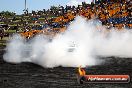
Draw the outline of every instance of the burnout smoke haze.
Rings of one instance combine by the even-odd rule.
[[[88,65],[89,66],[91,66],[99,64],[103,61],[97,58],[97,56],[103,56],[108,57],[106,56],[126,57],[132,57],[132,39],[131,30],[117,31],[114,28],[110,30],[105,28],[105,26],[102,26],[100,22],[97,20],[93,20],[93,19],[88,21],[84,18],[79,16],[77,16],[74,21],[70,24],[65,32],[56,36],[50,42],[50,40],[47,36],[43,35],[38,35],[28,42],[18,34],[14,35],[12,39],[10,41],[6,48],[6,52],[3,57],[5,61],[13,63],[30,62],[41,65],[41,66],[46,67],[55,67],[59,66],[70,67],[76,67],[80,66],[80,65],[84,67]]]

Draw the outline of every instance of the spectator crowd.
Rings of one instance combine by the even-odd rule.
[[[24,13],[25,14],[17,15],[16,15],[15,11],[14,13],[6,12],[1,12],[0,15],[0,24],[1,28],[0,30],[14,30],[17,32],[25,32],[32,31],[34,32],[31,34],[35,34],[41,31],[33,31],[34,30],[40,30],[48,28],[44,31],[53,32],[60,32],[64,31],[67,26],[68,26],[70,22],[74,20],[75,16],[80,15],[85,17],[89,20],[90,19],[99,19],[102,23],[102,25],[106,25],[109,30],[111,27],[115,27],[117,29],[131,29],[132,27],[132,13],[131,8],[132,10],[132,4],[131,0],[95,0],[97,1],[90,3],[92,4],[88,4],[84,2],[82,2],[82,5],[78,5],[77,7],[73,6],[65,6],[65,7],[58,5],[60,6],[51,6],[51,8],[47,10],[45,9],[37,11],[32,11],[30,14],[27,9]],[[26,33],[26,37],[27,36],[32,33]],[[51,29],[48,29],[49,27]]]

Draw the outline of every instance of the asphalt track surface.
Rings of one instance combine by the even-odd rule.
[[[132,81],[131,79],[129,83],[119,84],[120,83],[113,84],[107,83],[103,84],[91,83],[78,84],[77,79],[77,68],[62,67],[50,68],[44,68],[38,65],[30,63],[26,63],[14,64],[8,63],[3,60],[4,48],[6,47],[0,47],[0,88],[132,88]],[[106,60],[106,62],[100,65],[96,66],[89,67],[85,68],[87,74],[116,74],[114,75],[121,74],[130,75],[130,76],[132,80],[132,58],[120,58],[110,57],[108,58],[101,58]]]

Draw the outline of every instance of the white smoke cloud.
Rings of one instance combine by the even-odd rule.
[[[40,65],[44,67],[55,67],[59,66],[70,67],[86,66],[88,65],[89,66],[96,65],[101,63],[101,59],[100,61],[97,56],[108,56],[127,57],[132,57],[132,40],[131,29],[129,32],[128,30],[122,31],[115,31],[116,29],[109,31],[103,26],[102,26],[100,22],[96,20],[92,20],[86,21],[86,19],[82,17],[79,16],[75,18],[75,19],[70,25],[65,33],[57,35],[57,36],[52,39],[52,41],[47,37],[43,35],[39,35],[27,43],[20,35],[15,35],[8,45],[6,53],[4,55],[4,60],[8,62],[16,63],[25,62],[32,62]]]
[[[85,2],[90,4],[92,1],[93,0],[70,0],[67,4],[67,5],[72,6],[77,6],[82,4],[82,2]]]

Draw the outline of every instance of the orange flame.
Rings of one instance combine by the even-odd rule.
[[[81,68],[81,65],[78,69],[79,74],[80,76],[84,76],[86,74],[85,70]]]

